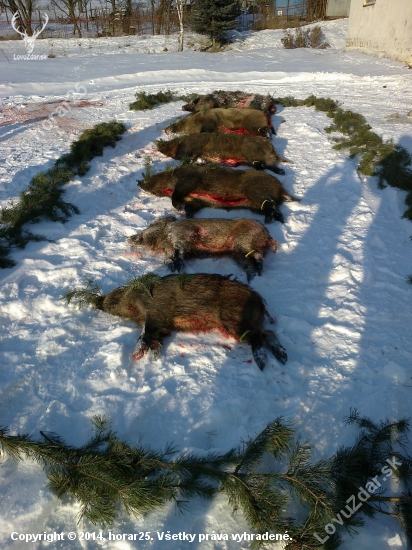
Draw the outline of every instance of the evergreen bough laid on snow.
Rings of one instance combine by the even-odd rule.
[[[392,141],[383,141],[381,137],[372,131],[371,127],[362,115],[349,110],[339,109],[337,102],[330,99],[318,98],[312,95],[303,100],[297,100],[293,97],[276,98],[275,102],[283,104],[285,107],[312,106],[317,110],[326,112],[328,117],[333,119],[333,123],[324,130],[329,133],[336,132],[341,133],[345,137],[332,137],[336,144],[332,147],[337,150],[348,149],[351,158],[358,156],[359,160],[358,170],[362,174],[368,176],[377,176],[379,188],[383,188],[388,185],[407,191],[406,203],[408,207],[403,216],[412,221],[412,158],[408,151]]]
[[[383,188],[387,185],[401,189],[407,192],[406,200],[407,209],[402,216],[412,221],[412,156],[406,149],[390,140],[384,142],[379,135],[375,133],[362,115],[353,111],[340,109],[337,103],[331,99],[319,98],[312,95],[303,100],[297,100],[291,96],[276,99],[275,102],[283,104],[285,107],[314,106],[316,110],[327,112],[327,116],[333,119],[333,124],[325,128],[326,133],[339,132],[345,136],[332,138],[337,143],[332,147],[337,150],[348,149],[351,158],[358,156],[359,160],[358,170],[362,175],[378,177],[378,187]],[[412,285],[412,275],[407,277],[407,281]]]
[[[95,157],[103,155],[103,148],[109,145],[113,147],[126,128],[122,123],[112,122],[98,124],[94,128],[85,131],[80,135],[79,139],[71,144],[70,152],[57,160],[52,168],[33,177],[27,189],[20,192],[18,200],[12,202],[0,210],[0,268],[12,267],[16,263],[9,257],[12,247],[24,248],[28,242],[46,240],[43,236],[33,234],[25,225],[36,223],[43,219],[54,221],[66,222],[72,214],[80,214],[79,209],[74,205],[63,200],[64,191],[61,187],[69,181],[75,174],[84,175],[89,169],[88,161]]]
[[[171,445],[160,451],[147,450],[140,443],[133,446],[118,438],[105,417],[93,417],[94,436],[80,448],[68,445],[60,436],[41,432],[41,441],[34,440],[26,434],[11,436],[6,428],[0,428],[0,449],[15,460],[31,459],[39,463],[45,471],[51,488],[60,498],[67,494],[80,504],[79,521],[84,518],[102,526],[112,525],[120,509],[130,515],[140,516],[173,502],[183,510],[191,497],[213,498],[218,493],[225,494],[232,512],[241,511],[255,535],[252,547],[268,544],[262,537],[266,533],[289,533],[283,544],[290,550],[331,550],[340,547],[342,530],[354,533],[354,529],[362,525],[361,513],[372,518],[379,512],[398,519],[408,538],[412,542],[412,511],[410,486],[412,461],[405,449],[409,420],[376,423],[352,410],[346,421],[359,427],[361,433],[353,446],[340,449],[330,458],[312,462],[312,447],[296,438],[292,425],[279,417],[254,438],[243,442],[242,446],[221,454],[212,452],[200,457],[190,453],[180,453]],[[386,496],[382,476],[397,478],[407,490],[399,495]],[[364,499],[351,513],[352,498],[356,498],[361,488]],[[300,523],[291,517],[292,509],[300,519]]]
[[[155,94],[149,94],[145,92],[138,92],[135,94],[136,100],[129,105],[130,110],[152,110],[154,106],[163,103],[167,103],[173,100],[173,94],[169,89],[165,92],[161,91]]]

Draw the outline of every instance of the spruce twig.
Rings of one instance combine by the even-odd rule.
[[[161,283],[161,277],[158,275],[150,272],[140,277],[136,277],[130,280],[125,286],[126,286],[132,289],[139,289],[145,291],[153,299],[153,290],[155,286]]]
[[[184,288],[185,284],[191,281],[194,277],[194,275],[192,274],[188,274],[185,272],[181,272],[180,274],[176,275],[176,279],[179,283],[179,287],[182,291]]]
[[[87,277],[85,287],[66,291],[61,297],[60,300],[65,300],[67,304],[74,302],[77,306],[80,311],[85,305],[91,304],[96,306],[99,301],[102,297],[101,287],[91,279]]]

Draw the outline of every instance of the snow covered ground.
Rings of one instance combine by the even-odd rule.
[[[40,430],[57,432],[71,444],[81,444],[91,435],[89,418],[95,414],[108,414],[120,436],[158,449],[173,440],[181,449],[195,452],[224,451],[259,431],[278,414],[293,420],[304,439],[310,438],[319,457],[354,441],[354,430],[341,425],[351,406],[376,420],[409,416],[412,389],[410,321],[412,290],[404,278],[412,272],[411,223],[403,218],[405,193],[392,188],[377,190],[376,179],[359,176],[355,161],[332,149],[331,137],[323,130],[330,122],[324,114],[305,107],[280,110],[272,119],[279,133],[273,140],[278,151],[295,163],[286,166],[285,187],[302,201],[283,205],[286,223],[268,225],[281,250],[267,256],[262,277],[255,278],[250,285],[266,299],[269,311],[277,318],[277,333],[290,358],[284,367],[271,356],[263,373],[255,366],[248,346],[222,339],[220,335],[173,334],[165,343],[162,362],[152,363],[146,358],[135,364],[129,359],[140,331],[132,324],[91,309],[79,311],[58,300],[64,290],[81,285],[86,277],[93,277],[106,292],[150,270],[167,275],[162,259],[144,251],[137,253],[126,244],[126,238],[164,214],[176,214],[169,199],[154,198],[137,188],[145,156],[151,155],[158,171],[168,162],[152,144],[169,122],[181,114],[182,102],[173,102],[142,113],[127,110],[136,91],[207,92],[221,88],[303,98],[312,93],[339,101],[343,108],[360,112],[384,139],[393,139],[412,152],[412,125],[406,114],[412,107],[412,72],[398,62],[344,51],[345,20],[322,24],[331,50],[283,50],[280,45],[281,31],[246,32],[228,51],[217,54],[161,51],[173,38],[144,39],[150,53],[143,53],[138,37],[91,40],[53,40],[56,58],[39,61],[15,61],[12,56],[25,53],[22,41],[1,42],[0,64],[0,205],[16,197],[35,174],[52,166],[84,128],[115,118],[129,127],[119,144],[91,162],[90,173],[67,184],[65,198],[82,211],[65,224],[44,222],[32,228],[50,239],[13,252],[17,267],[0,271],[0,320],[2,340],[0,355],[0,423],[15,432],[37,435]],[[11,541],[10,533],[76,532],[97,530],[89,524],[76,525],[77,507],[69,500],[57,500],[46,488],[46,477],[36,465],[0,459],[0,543],[2,548],[164,549],[165,541],[130,542],[77,540],[51,544]],[[112,532],[241,533],[248,529],[240,514],[232,518],[222,497],[212,502],[194,501],[185,515],[179,515],[173,506],[139,520],[120,517]],[[355,540],[349,538],[341,548],[407,548],[396,521],[381,519],[367,523]],[[188,261],[186,272],[232,273],[245,282],[245,274],[229,259]],[[93,104],[74,108],[64,117],[54,117],[49,129],[39,133],[45,118],[76,84],[83,87],[76,98]],[[203,550],[248,548],[248,542],[192,543]],[[256,217],[248,212],[206,211],[200,217]],[[171,540],[166,547],[176,550],[188,548],[191,543]],[[34,54],[49,53],[48,43],[38,40]]]

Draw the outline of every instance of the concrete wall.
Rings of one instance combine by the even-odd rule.
[[[346,49],[356,49],[368,54],[380,57],[386,57],[405,62],[412,65],[412,0],[351,0],[346,43]]]
[[[350,8],[351,0],[328,0],[327,6],[326,17],[348,17]]]

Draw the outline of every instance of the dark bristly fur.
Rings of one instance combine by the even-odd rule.
[[[222,164],[230,164],[231,166],[248,165],[258,169],[268,169],[279,174],[285,174],[284,170],[277,167],[277,163],[284,161],[278,154],[270,141],[262,137],[247,136],[232,134],[201,133],[181,136],[168,141],[160,140],[156,142],[157,147],[160,152],[175,159],[183,159],[188,158],[194,161],[201,159],[207,162]]]
[[[191,101],[182,107],[182,110],[194,112],[207,110],[213,108],[221,108],[254,109],[263,111],[265,113],[272,114],[276,112],[276,106],[273,100],[270,96],[265,96],[257,94],[250,94],[238,91],[214,91],[213,93],[204,95],[197,96]]]
[[[178,220],[173,216],[167,216],[154,222],[146,229],[128,239],[129,244],[133,246],[146,246],[152,251],[165,254],[165,262],[172,271],[180,271],[184,266],[184,258],[209,256],[214,255],[229,255],[246,271],[248,282],[257,274],[261,275],[264,257],[267,251],[272,247],[277,251],[278,245],[266,229],[259,221],[239,218],[231,220],[227,219],[206,219]]]
[[[231,132],[254,136],[262,136],[270,139],[272,127],[270,120],[263,112],[252,109],[220,108],[215,109],[211,109],[205,112],[197,112],[193,114],[179,119],[168,126],[164,131],[168,134],[172,134],[181,133],[186,134],[220,132],[227,133]]]
[[[92,304],[98,309],[133,321],[144,326],[133,354],[133,359],[138,360],[151,349],[155,358],[159,358],[164,336],[173,331],[202,332],[217,330],[227,337],[232,337],[240,341],[249,343],[256,361],[260,369],[264,369],[266,356],[265,350],[267,346],[274,356],[284,364],[287,359],[286,353],[273,332],[262,328],[265,314],[269,317],[262,297],[247,285],[220,275],[198,274],[191,276],[186,276],[182,282],[182,275],[171,275],[157,279],[157,283],[152,286],[150,292],[136,284],[136,279],[131,283],[115,289],[96,300],[92,298]],[[70,298],[75,302],[75,295]]]
[[[284,222],[284,218],[278,207],[286,200],[293,201],[299,200],[288,193],[277,178],[265,172],[253,170],[238,170],[220,167],[191,165],[159,173],[139,182],[141,188],[157,196],[171,196],[173,206],[178,209],[184,208],[187,216],[192,217],[194,213],[205,207],[222,209],[245,208],[250,209],[264,215],[266,224],[273,219]]]

